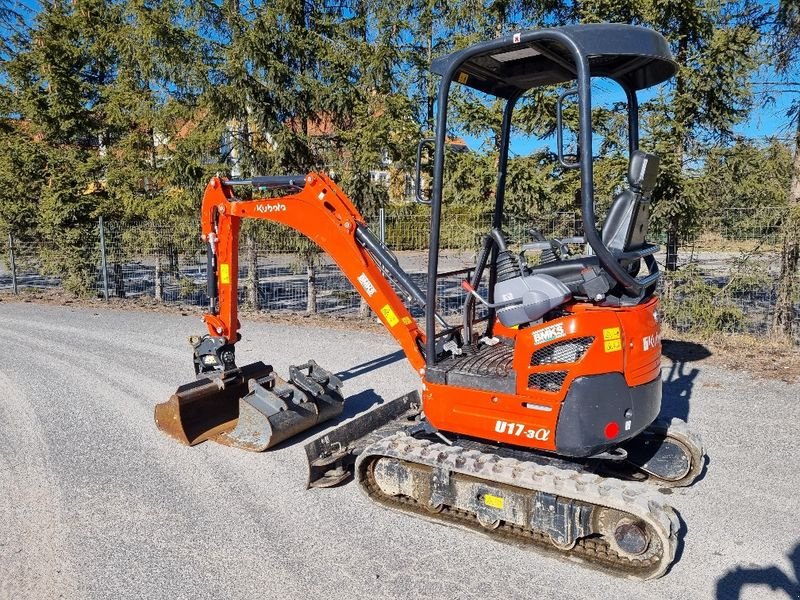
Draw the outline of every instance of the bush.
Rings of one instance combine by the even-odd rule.
[[[716,332],[737,332],[744,328],[744,314],[741,308],[736,305],[727,293],[727,289],[705,280],[700,274],[696,265],[692,264],[672,274],[666,274],[665,287],[668,290],[662,301],[665,320],[672,326],[680,331],[693,331],[704,334],[710,334]]]

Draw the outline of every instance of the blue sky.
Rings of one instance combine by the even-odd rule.
[[[747,121],[736,127],[736,131],[746,137],[759,138],[774,136],[782,138],[792,137],[791,126],[787,115],[791,102],[790,94],[784,94],[776,98],[775,103],[754,111]],[[800,96],[800,92],[795,96]]]
[[[753,82],[772,82],[780,85],[755,85],[754,103],[748,118],[733,128],[736,135],[762,142],[773,136],[788,142],[793,140],[793,126],[787,114],[793,101],[800,100],[800,86],[779,83],[783,79],[768,67],[753,76]],[[543,139],[531,138],[515,135],[511,141],[511,155],[526,155],[537,149],[548,147],[554,151],[555,147],[555,136]],[[593,105],[609,105],[614,102],[624,100],[624,96],[614,84],[605,81],[593,84]],[[478,151],[485,146],[483,138],[461,134],[471,150]],[[658,87],[639,92],[639,101],[643,102],[656,95]],[[800,72],[797,77],[792,78],[796,80],[800,79]]]

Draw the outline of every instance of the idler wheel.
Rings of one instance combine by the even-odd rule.
[[[625,555],[634,557],[642,555],[647,549],[650,541],[647,533],[643,525],[630,519],[624,518],[617,523],[613,533],[613,537],[616,547]]]

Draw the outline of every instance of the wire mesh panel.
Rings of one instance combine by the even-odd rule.
[[[777,297],[784,207],[765,207],[749,209],[733,208],[708,215],[691,239],[683,240],[678,257],[678,270],[667,274],[663,285],[665,314],[671,324],[680,329],[704,328],[719,331],[765,333],[772,323]],[[239,265],[239,299],[244,307],[270,311],[313,312],[350,316],[367,315],[366,306],[330,256],[300,234],[281,225],[264,221],[245,221],[241,229]],[[106,279],[110,298],[151,298],[161,302],[207,306],[207,249],[199,237],[199,223],[195,218],[164,223],[105,223]],[[102,297],[104,285],[98,224],[89,223],[54,236],[21,236],[13,240],[18,290],[53,290]],[[448,207],[442,219],[436,300],[437,311],[450,322],[457,321],[467,298],[460,282],[471,275],[482,240],[491,230],[491,216]],[[430,221],[429,214],[411,206],[387,208],[382,218],[370,214],[366,220],[376,237],[383,231],[386,245],[409,276],[422,290],[426,291]],[[519,252],[521,245],[536,238],[561,239],[583,233],[578,213],[569,212],[540,215],[534,218],[506,218],[502,227],[511,249]],[[0,292],[13,291],[8,241],[0,244]],[[410,312],[419,319],[425,311],[411,302]],[[796,301],[795,321],[800,323],[800,297]],[[388,277],[402,299],[408,295]],[[662,265],[666,261],[663,252],[655,256]],[[486,297],[485,279],[478,292]],[[665,237],[657,231],[652,233],[653,240]],[[479,318],[484,308],[477,306]]]

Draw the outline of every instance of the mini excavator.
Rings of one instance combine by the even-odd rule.
[[[660,420],[661,397],[657,246],[646,241],[651,193],[656,182],[660,159],[639,149],[637,92],[670,79],[678,70],[665,39],[654,31],[629,25],[591,24],[522,32],[478,44],[436,60],[431,69],[441,76],[433,153],[433,180],[429,203],[431,212],[427,283],[423,291],[373,233],[345,193],[325,174],[259,177],[243,180],[211,179],[202,202],[202,238],[207,244],[210,309],[204,318],[209,334],[192,339],[196,378],[154,409],[158,428],[188,445],[210,440],[258,452],[342,413],[342,381],[313,361],[291,367],[288,381],[263,362],[237,367],[234,349],[240,337],[237,313],[238,239],[241,219],[267,219],[299,231],[326,251],[395,339],[421,380],[421,392],[412,392],[344,422],[306,445],[310,487],[329,487],[354,477],[372,500],[392,508],[560,554],[631,578],[648,579],[664,574],[674,559],[679,528],[677,514],[647,482],[661,487],[690,485],[700,474],[705,463],[702,442],[681,420]],[[466,295],[460,323],[450,324],[436,310],[436,301],[449,91],[454,82],[505,100],[492,226],[463,282]],[[502,230],[506,173],[513,112],[518,99],[532,87],[565,86],[556,103],[557,155],[564,169],[579,169],[583,238],[548,241],[536,233],[520,255],[512,252]],[[613,200],[600,228],[596,217],[593,180],[591,78],[617,82],[627,98],[629,159],[626,185]],[[576,157],[564,155],[562,109],[566,97],[573,97],[578,116]],[[240,185],[284,191],[280,196],[240,201],[234,193]],[[411,303],[425,312],[422,325],[411,315]],[[583,244],[583,253],[570,255],[567,242]],[[526,260],[525,252],[542,251],[538,263]]]

